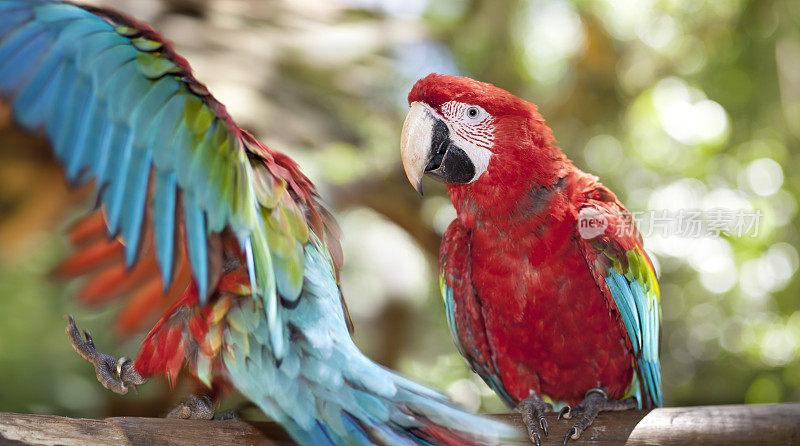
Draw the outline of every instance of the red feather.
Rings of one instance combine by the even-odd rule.
[[[486,171],[472,184],[448,184],[447,189],[458,215],[445,235],[441,249],[445,283],[454,290],[454,319],[463,353],[486,374],[497,376],[515,403],[534,393],[575,404],[579,402],[590,388],[605,385],[611,398],[622,398],[634,372],[634,357],[630,341],[613,302],[603,293],[588,264],[577,229],[577,217],[580,207],[591,197],[607,200],[623,209],[614,196],[593,177],[577,169],[555,145],[551,131],[533,105],[495,86],[460,77],[431,75],[418,81],[409,95],[409,102],[421,101],[438,110],[445,102],[454,100],[483,107],[494,119],[492,156]]]

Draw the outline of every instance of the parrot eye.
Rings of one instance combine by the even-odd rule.
[[[487,112],[482,111],[484,110],[476,105],[470,105],[464,112],[464,117],[472,121],[480,121]]]

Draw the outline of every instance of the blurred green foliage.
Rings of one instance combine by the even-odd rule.
[[[114,6],[149,21],[171,38],[241,125],[254,130],[268,145],[293,155],[332,205],[343,228],[345,256],[344,290],[356,323],[355,341],[374,359],[445,390],[468,407],[490,411],[503,410],[501,403],[468,368],[451,343],[436,285],[438,239],[454,214],[441,186],[429,183],[424,201],[414,195],[399,168],[398,137],[406,105],[404,97],[415,79],[432,71],[458,73],[495,84],[537,104],[565,152],[580,167],[601,177],[633,212],[726,209],[760,213],[758,232],[696,238],[650,234],[645,243],[659,267],[664,312],[662,346],[664,392],[668,405],[781,402],[800,399],[800,282],[795,278],[798,266],[797,198],[800,194],[800,51],[800,2],[789,0],[730,1],[658,0],[440,0],[351,0],[333,1],[94,1]],[[47,272],[68,249],[59,232],[65,225],[49,224],[26,232],[18,229],[26,194],[0,190],[0,297],[4,315],[0,328],[0,410],[98,416],[115,413],[156,415],[174,401],[163,383],[146,385],[139,396],[115,397],[95,383],[92,369],[75,355],[63,334],[62,313],[75,311],[80,325],[92,329],[100,347],[118,354],[134,354],[139,338],[117,343],[108,327],[114,311],[77,308],[67,298],[73,288],[47,280]],[[23,156],[13,129],[0,126],[0,153],[6,158]]]

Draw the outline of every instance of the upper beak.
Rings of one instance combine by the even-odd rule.
[[[422,179],[427,165],[433,157],[433,153],[430,149],[433,141],[433,132],[436,118],[428,106],[419,102],[413,102],[404,123],[401,135],[401,156],[405,172],[409,181],[418,193],[422,196]]]
[[[404,124],[401,137],[401,155],[406,175],[411,183],[418,193],[422,194],[421,184],[423,175],[427,175],[438,181],[448,184],[466,184],[474,180],[476,170],[474,162],[466,152],[451,138],[450,129],[443,119],[428,105],[421,102],[413,102]]]

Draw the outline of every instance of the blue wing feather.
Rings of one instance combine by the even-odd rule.
[[[31,128],[38,128],[43,126],[53,100],[61,71],[63,55],[55,50],[46,55],[39,68],[29,79],[20,86],[20,92],[14,101],[15,115],[22,125]]]
[[[87,159],[90,170],[95,174],[96,182],[96,193],[99,197],[100,192],[106,185],[108,166],[112,147],[118,147],[117,143],[120,139],[118,135],[122,132],[121,128],[110,121],[106,119],[100,118],[102,120],[103,132],[97,135],[93,135],[99,137],[87,153]],[[100,113],[105,116],[109,105],[103,100],[98,107]]]
[[[0,10],[0,42],[5,39],[7,35],[22,24],[28,22],[33,16],[33,11],[23,5],[8,4],[6,5],[0,5],[1,9]]]
[[[102,198],[106,206],[106,212],[109,234],[116,235],[118,231],[124,198],[125,180],[128,174],[130,168],[134,135],[130,128],[126,126],[118,126],[119,131],[115,135],[116,138],[112,140],[111,153],[107,166],[105,179],[109,184],[107,188],[103,191]]]
[[[34,22],[29,22],[10,32],[0,43],[0,61],[7,61],[12,58],[15,54],[25,49],[29,42],[41,34],[43,30],[40,25]]]
[[[68,115],[64,120],[63,143],[64,150],[68,150],[69,154],[65,157],[66,161],[67,175],[70,180],[74,180],[78,172],[78,168],[82,154],[85,149],[85,142],[89,126],[96,100],[95,96],[91,94],[91,88],[90,81],[83,75],[78,74],[74,79],[72,93],[74,100],[73,112]]]
[[[641,348],[641,334],[638,311],[635,304],[629,288],[629,284],[625,278],[617,273],[607,275],[606,281],[611,291],[622,317],[622,320],[630,337],[635,354],[638,354]]]
[[[152,152],[144,150],[134,150],[131,162],[131,171],[127,178],[123,194],[126,199],[123,207],[121,223],[121,232],[125,242],[125,260],[128,267],[133,266],[138,250],[147,193],[147,186],[150,174]]]
[[[46,52],[47,48],[52,44],[52,39],[48,34],[40,32],[36,34],[29,40],[15,49],[15,52],[5,58],[0,55],[0,92],[7,94],[17,89],[30,75],[41,61]],[[14,46],[8,45],[13,50]]]
[[[165,287],[170,283],[173,266],[176,201],[176,181],[174,172],[157,170],[153,196],[153,219],[154,223],[156,254],[161,270],[165,272],[164,281]]]
[[[89,119],[85,136],[81,148],[77,150],[72,159],[68,161],[68,176],[75,177],[80,171],[85,173],[92,172],[93,165],[97,168],[104,169],[105,166],[104,161],[107,157],[108,148],[111,142],[113,135],[114,127],[112,123],[105,119],[107,107],[106,101],[94,96],[91,105],[91,109],[87,114]],[[83,175],[84,179],[88,180],[87,175]],[[98,175],[98,186],[100,180]]]
[[[75,106],[78,99],[75,90],[72,88],[75,82],[77,71],[71,62],[67,62],[62,65],[62,71],[59,76],[54,98],[60,98],[51,102],[50,113],[48,119],[48,134],[53,142],[53,148],[56,155],[63,159],[66,154],[66,140],[62,137],[67,130],[67,125],[69,118],[73,114],[75,109],[71,107]]]
[[[627,278],[610,267],[606,274],[605,281],[620,312],[621,318],[632,343],[634,352],[637,356],[637,370],[641,377],[641,381],[647,394],[656,406],[663,406],[663,397],[661,387],[660,364],[658,353],[659,334],[657,329],[660,318],[660,308],[657,302],[656,290],[647,290],[636,277]],[[641,398],[637,398],[641,407],[642,402]]]
[[[190,193],[184,193],[183,197],[186,237],[188,241],[190,263],[194,272],[199,292],[201,302],[204,302],[207,297],[208,275],[206,235],[205,217],[203,211],[195,200],[194,194]]]

